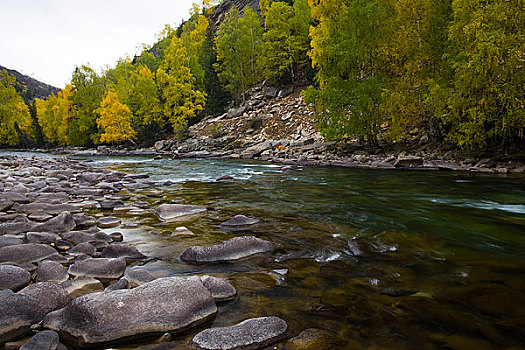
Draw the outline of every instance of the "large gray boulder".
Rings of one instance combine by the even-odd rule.
[[[163,204],[158,207],[154,212],[161,220],[168,221],[172,221],[188,219],[188,218],[205,212],[207,208],[200,206],[191,205],[175,204]]]
[[[78,212],[82,210],[70,204],[51,204],[40,202],[34,202],[27,204],[22,204],[16,207],[16,211],[25,213],[30,214],[38,213],[40,212],[53,215],[58,215],[63,212]]]
[[[59,336],[56,332],[47,330],[38,333],[34,336],[19,349],[22,350],[56,350],[59,343]]]
[[[70,301],[69,296],[61,286],[55,283],[45,282],[37,283],[25,288],[16,294],[6,294],[0,297],[0,344],[30,334],[30,326],[41,321],[49,312],[65,307]]]
[[[54,260],[58,260],[63,257],[59,255],[55,249],[47,245],[30,243],[28,244],[13,245],[0,248],[0,263],[9,262],[17,264],[32,263],[36,263],[46,259]]]
[[[8,265],[0,265],[0,290],[11,289],[9,290],[17,291],[27,286],[31,279],[31,274],[26,270],[16,266]]]
[[[3,235],[5,236],[0,236],[0,248],[3,247],[12,245],[16,245],[23,244],[23,237],[15,235]]]
[[[220,327],[207,329],[199,333],[191,341],[201,349],[210,350],[241,350],[261,349],[281,340],[286,334],[288,327],[285,321],[280,318],[271,316],[273,317],[265,317],[249,319],[230,327]]]
[[[38,232],[45,232],[62,233],[70,231],[76,227],[75,222],[70,212],[66,211],[61,213],[57,216],[53,218],[42,224],[38,225],[34,227],[33,231]]]
[[[206,246],[194,246],[189,248],[182,254],[181,259],[188,262],[197,263],[206,263],[232,261],[248,257],[255,254],[273,252],[274,246],[272,243],[252,236],[245,236],[241,237],[235,237],[218,245]]]
[[[75,277],[90,277],[98,279],[105,283],[120,278],[124,273],[126,266],[126,261],[122,258],[88,258],[80,261],[77,260],[69,269],[69,274]]]
[[[133,289],[116,290],[85,295],[74,300],[67,306],[62,309],[47,315],[43,323],[44,328],[56,331],[68,339],[74,339],[76,347],[101,346],[141,336],[161,335],[167,332],[179,332],[202,323],[214,316],[217,312],[217,308],[211,294],[203,285],[197,276],[189,277],[175,277],[161,278]]]

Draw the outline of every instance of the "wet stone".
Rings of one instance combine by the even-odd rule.
[[[260,221],[259,220],[254,218],[250,218],[243,215],[238,215],[233,218],[221,224],[220,226],[225,227],[232,227],[247,226],[256,224]]]
[[[188,237],[195,236],[195,235],[192,231],[187,228],[183,226],[176,228],[171,235],[171,237]]]
[[[257,254],[264,253],[269,253],[274,251],[274,245],[270,242],[251,236],[246,236],[242,237],[235,237],[218,245],[206,246],[194,246],[189,248],[182,254],[181,259],[184,261],[195,263],[208,263],[230,261],[241,259]]]
[[[105,291],[109,291],[125,289],[130,289],[131,287],[130,282],[124,277],[115,283],[108,286],[105,290]]]
[[[220,327],[207,329],[197,334],[191,341],[200,349],[207,350],[230,350],[253,349],[260,349],[277,342],[285,336],[288,329],[286,322],[280,318],[271,316],[273,317],[265,317],[249,319],[230,327]]]
[[[121,220],[115,217],[104,217],[97,220],[97,226],[101,228],[110,228],[119,226],[121,222]]]
[[[93,217],[82,213],[78,214],[74,214],[73,217],[77,227],[90,227],[95,225],[97,220]]]
[[[38,244],[28,243],[30,244],[25,244],[8,246],[0,248],[0,263],[5,262],[10,262],[19,264],[28,263],[35,263],[47,259],[60,256],[54,248],[48,245]]]
[[[130,283],[128,284],[132,287],[137,287],[146,283],[153,281],[155,278],[146,270],[142,268],[129,268],[125,270],[124,278]]]
[[[206,208],[201,206],[190,205],[176,204],[163,204],[158,207],[154,212],[160,219],[166,221],[170,221],[181,220],[192,216],[206,212]]]
[[[62,213],[44,223],[34,227],[33,231],[38,232],[46,232],[61,233],[70,231],[76,227],[76,225],[70,212],[62,212]]]
[[[122,242],[123,240],[123,234],[120,232],[113,232],[109,234],[109,236],[112,240],[114,242]]]
[[[16,292],[17,291],[27,286],[31,279],[31,274],[27,271],[17,266],[7,265],[0,265],[0,290],[10,289]]]
[[[322,350],[343,349],[346,343],[337,333],[321,329],[310,328],[305,330],[304,330],[298,335],[285,343],[285,348],[292,350]]]

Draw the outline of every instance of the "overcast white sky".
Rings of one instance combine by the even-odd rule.
[[[189,10],[194,0],[91,0],[87,1],[69,0],[0,0],[0,65],[16,70],[46,83],[62,88],[69,82],[75,65],[88,64],[99,71],[107,65],[113,66],[120,57],[131,56],[138,52],[137,48],[143,43],[150,45],[154,43],[157,34],[163,30],[166,23],[176,26],[189,17]]]

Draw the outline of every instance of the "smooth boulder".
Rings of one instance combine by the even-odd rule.
[[[98,292],[104,290],[103,284],[98,280],[90,277],[81,277],[73,280],[69,280],[61,284],[64,289],[69,295],[73,299],[83,295]]]
[[[70,301],[70,297],[62,287],[56,283],[44,282],[40,282],[27,287],[15,294],[7,294],[3,297],[0,297],[0,344],[29,334],[31,325],[40,322],[49,312],[65,307]]]
[[[16,292],[17,291],[27,286],[31,279],[31,274],[27,271],[17,266],[7,265],[0,265],[0,290],[8,289]]]
[[[123,243],[113,243],[108,246],[101,251],[101,257],[106,258],[117,258],[121,257],[127,259],[135,260],[142,259],[146,258],[146,256],[139,252],[137,248],[131,244]]]
[[[263,253],[269,253],[274,251],[274,245],[270,242],[251,236],[245,236],[241,237],[235,237],[218,245],[204,246],[194,246],[189,248],[182,254],[181,259],[188,262],[197,263],[224,262],[236,260],[248,257],[252,255]]]
[[[33,228],[33,231],[38,232],[45,232],[62,233],[67,232],[72,230],[77,226],[70,212],[66,211],[61,213],[57,216],[53,218],[48,220],[48,221]]]
[[[28,243],[30,244],[24,244],[8,246],[0,248],[0,263],[9,262],[18,264],[31,263],[36,263],[46,259],[57,260],[61,257],[53,247],[41,244]]]
[[[272,316],[273,317],[263,317],[246,320],[236,325],[229,327],[219,327],[207,329],[197,334],[191,341],[201,349],[208,350],[241,350],[260,349],[279,341],[285,336],[288,329],[286,322],[280,318]]]
[[[210,291],[213,297],[217,301],[225,301],[234,299],[237,294],[235,287],[230,283],[228,279],[224,278],[215,277],[206,275],[200,277],[202,282],[206,288]]]
[[[119,226],[121,222],[121,220],[115,217],[110,216],[108,217],[104,217],[97,220],[97,226],[101,228],[111,228]]]
[[[168,221],[172,221],[185,219],[192,216],[203,213],[207,210],[205,207],[193,205],[173,204],[163,204],[158,207],[154,212],[161,220]]]
[[[38,266],[35,273],[37,282],[52,282],[61,283],[67,281],[69,277],[68,273],[65,267],[59,263],[55,261],[50,261],[46,260],[41,262]]]
[[[69,339],[74,339],[76,346],[83,347],[104,345],[122,341],[140,336],[161,335],[167,332],[173,332],[182,331],[206,321],[216,314],[217,308],[211,294],[204,286],[197,276],[189,277],[175,277],[161,278],[133,289],[116,290],[84,295],[72,301],[69,305],[62,309],[51,313],[46,316],[43,323],[43,327],[55,331]]]
[[[103,282],[107,282],[112,280],[119,279],[124,273],[126,266],[126,261],[122,258],[88,258],[80,261],[77,260],[69,269],[69,273],[74,277],[90,277],[98,279]]]

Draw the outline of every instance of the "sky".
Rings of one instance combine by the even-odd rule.
[[[189,10],[194,0],[91,0],[87,1],[71,0],[0,0],[0,65],[13,69],[48,84],[62,88],[69,82],[75,66],[88,64],[99,72],[108,65],[113,67],[119,58],[135,55],[143,43],[150,45],[156,41],[156,35],[162,31],[166,23],[175,27],[189,17]]]

